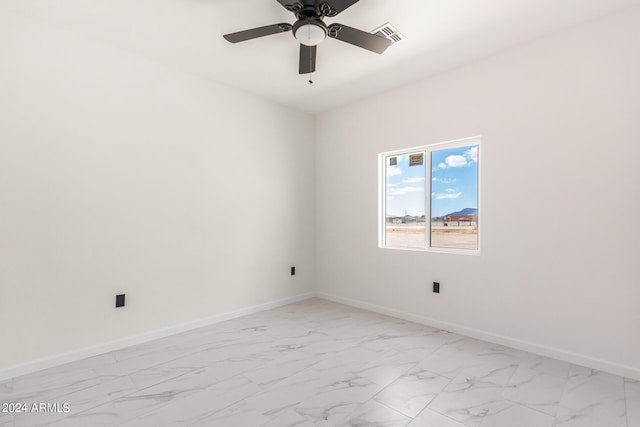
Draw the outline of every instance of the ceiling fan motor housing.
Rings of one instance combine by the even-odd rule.
[[[299,19],[293,26],[293,36],[302,44],[309,46],[316,46],[326,38],[328,32],[326,24],[320,19],[315,17]]]
[[[300,0],[300,1],[289,4],[285,7],[296,15],[300,19],[311,17],[316,17],[321,18],[325,16],[332,17],[336,16],[338,13],[327,1],[309,0]]]

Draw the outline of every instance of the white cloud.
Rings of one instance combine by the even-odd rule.
[[[424,191],[424,187],[412,187],[408,187],[392,188],[388,190],[387,195],[392,196],[399,196],[411,193]]]
[[[467,159],[465,156],[455,155],[449,155],[445,160],[447,167],[455,168],[458,167],[463,167],[467,165]]]
[[[467,166],[471,166],[472,163],[477,163],[478,159],[478,147],[474,146],[464,152],[463,155],[451,155],[445,158],[445,162],[438,164],[437,168],[434,168],[434,170],[438,169],[457,168]]]
[[[446,199],[455,199],[459,198],[462,194],[461,192],[456,192],[458,193],[451,193],[441,194],[433,193],[432,196],[436,198],[435,199],[439,200]]]
[[[454,193],[457,191],[451,188],[447,188],[446,190],[445,188],[445,192],[450,193]]]
[[[408,184],[421,182],[425,181],[425,179],[424,177],[413,177],[402,181],[405,183],[410,183]]]
[[[402,175],[402,170],[396,166],[388,166],[386,173],[387,178],[395,176]]]
[[[437,182],[445,184],[451,184],[456,182],[456,179],[454,178],[441,178],[433,177],[432,180],[433,182]]]
[[[475,146],[464,152],[464,156],[468,161],[473,163],[473,162],[477,163],[478,159],[478,148],[479,147]]]

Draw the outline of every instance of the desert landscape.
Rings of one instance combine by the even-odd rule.
[[[432,226],[431,231],[431,246],[435,248],[477,249],[477,227],[474,223],[467,225],[459,225],[446,226],[440,225]],[[386,224],[386,247],[426,248],[426,236],[424,224]]]

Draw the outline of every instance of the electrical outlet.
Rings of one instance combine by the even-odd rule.
[[[433,292],[436,293],[440,293],[440,283],[438,282],[433,282]]]
[[[296,273],[295,268],[296,270],[295,266],[292,266],[291,269],[291,276],[294,276]]]
[[[118,294],[120,295],[116,295],[116,302],[115,306],[116,308],[125,306],[125,294]]]

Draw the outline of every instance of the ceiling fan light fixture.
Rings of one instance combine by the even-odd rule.
[[[322,42],[326,38],[327,34],[326,29],[322,26],[313,22],[309,22],[302,25],[295,29],[294,37],[302,44],[308,46],[315,46]]]

